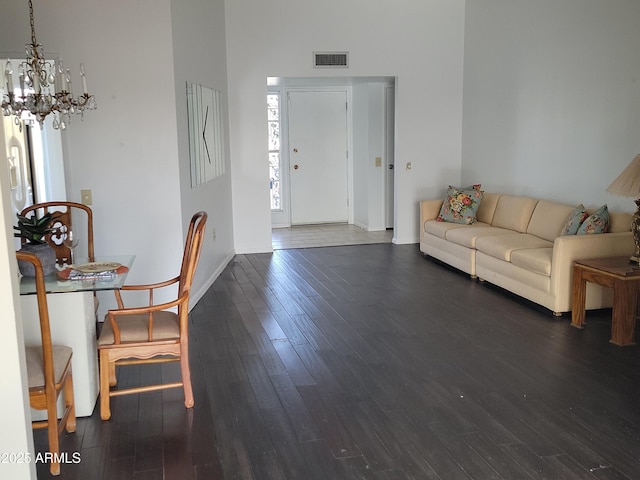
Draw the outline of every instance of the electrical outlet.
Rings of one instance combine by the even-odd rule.
[[[90,189],[82,189],[81,192],[81,203],[82,203],[87,206],[92,205],[92,190]]]
[[[382,165],[382,158],[380,157],[375,157],[375,167],[381,167]]]

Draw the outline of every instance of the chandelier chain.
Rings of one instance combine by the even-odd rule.
[[[37,45],[37,42],[35,34],[35,25],[33,9],[32,0],[28,0],[29,8],[30,21],[31,35],[31,41],[32,45]]]

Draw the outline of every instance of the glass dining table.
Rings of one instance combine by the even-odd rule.
[[[45,286],[47,293],[64,293],[90,291],[113,290],[120,289],[124,284],[129,270],[135,259],[135,255],[121,255],[117,256],[97,256],[94,262],[90,262],[88,258],[78,258],[75,265],[79,266],[84,265],[90,269],[94,264],[100,271],[100,266],[105,265],[105,269],[110,266],[114,267],[112,271],[97,272],[93,275],[89,272],[74,275],[74,265],[57,267],[57,273],[45,277]],[[30,295],[36,293],[35,278],[29,277],[20,277],[20,295]],[[66,270],[70,270],[70,274],[66,274]]]
[[[78,258],[73,266],[58,267],[58,272],[45,277],[52,343],[71,347],[73,351],[72,366],[76,415],[79,417],[90,416],[94,410],[99,393],[99,386],[96,323],[96,304],[94,292],[120,289],[124,284],[128,273],[135,259],[135,255],[122,255],[118,256],[96,256],[95,261],[91,262],[86,258]],[[35,284],[35,278],[20,277],[20,294],[25,345],[41,345],[38,309]],[[41,420],[46,418],[46,412],[32,410],[32,420]],[[62,412],[62,395],[59,403],[59,412]],[[104,270],[112,266],[112,270]],[[74,267],[82,268],[77,271]]]

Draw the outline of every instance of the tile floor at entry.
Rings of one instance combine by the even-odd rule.
[[[285,228],[272,228],[272,245],[274,250],[300,248],[364,244],[391,243],[394,231],[390,229],[383,231],[368,231],[351,224],[325,224],[321,225],[302,225]]]

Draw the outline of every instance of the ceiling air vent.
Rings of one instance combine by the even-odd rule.
[[[313,52],[314,62],[314,67],[344,68],[348,67],[348,52]]]

